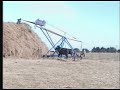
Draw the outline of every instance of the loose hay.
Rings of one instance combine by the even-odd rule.
[[[11,22],[8,23],[6,22],[4,23],[3,24],[3,53],[4,57],[12,56],[16,57],[27,58],[39,58],[48,51],[48,49],[44,42],[38,37],[36,33],[32,31],[30,26],[29,25],[24,23],[20,24],[16,24]]]

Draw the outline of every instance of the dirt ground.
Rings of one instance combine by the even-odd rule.
[[[119,73],[120,72],[119,67],[120,64],[118,54],[113,55],[113,56],[117,55],[117,58],[112,57],[110,56],[113,54],[107,56],[112,58],[103,58],[101,58],[100,54],[92,55],[93,59],[88,57],[91,57],[91,54],[88,54],[84,59],[80,60],[73,61],[71,60],[67,60],[47,59],[37,59],[31,60],[33,59],[12,58],[3,58],[3,89],[51,89],[63,89],[63,88],[67,89],[71,88],[80,89],[84,88],[89,89],[96,89],[94,88],[105,89],[111,88],[113,89],[120,88]],[[95,56],[97,57],[95,60]],[[106,56],[108,55],[103,55]]]

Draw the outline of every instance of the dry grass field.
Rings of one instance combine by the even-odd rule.
[[[3,88],[6,89],[52,89],[64,89],[62,88],[69,89],[73,88],[77,89],[79,88],[80,89],[84,88],[89,89],[98,89],[96,88],[103,89],[107,89],[109,88],[116,89],[120,88],[119,83],[120,85],[119,78],[119,64],[120,64],[119,60],[119,56],[120,54],[116,53],[112,54],[113,53],[106,53],[102,54],[94,53],[90,53],[85,55],[87,56],[81,60],[71,61],[73,60],[67,60],[47,59],[31,59],[13,58],[14,57],[8,58],[3,58]]]

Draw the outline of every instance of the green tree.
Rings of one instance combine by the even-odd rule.
[[[105,50],[108,52],[113,53],[117,51],[116,48],[112,47],[110,47]]]
[[[94,46],[92,50],[90,51],[95,52],[96,52],[96,48]]]
[[[87,49],[85,48],[81,50],[85,50],[87,54],[88,53],[91,52]]]
[[[96,52],[100,52],[101,49],[98,47],[96,47]]]
[[[77,52],[80,52],[79,48],[75,48],[73,49]]]
[[[118,49],[117,52],[120,53],[120,49]]]
[[[102,47],[101,46],[100,52],[106,52],[106,48]]]

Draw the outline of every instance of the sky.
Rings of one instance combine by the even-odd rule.
[[[119,1],[3,1],[3,22],[17,22],[17,19],[21,18],[24,20],[32,21],[33,23],[37,19],[45,20],[46,22],[45,28],[46,28],[62,35],[64,35],[69,38],[73,38],[74,37],[78,40],[82,41],[82,43],[69,40],[68,40],[74,48],[80,48],[78,49],[86,48],[90,50],[94,47],[106,47],[104,48],[111,47],[120,48],[119,43],[120,45],[119,35],[120,31],[119,33],[119,10],[120,6],[119,5]],[[49,48],[51,48],[51,46],[46,38],[40,29],[38,28],[35,29],[33,24],[28,23],[32,28],[33,31],[36,32],[39,37],[46,43]],[[55,35],[50,33],[50,35],[54,43],[56,43],[61,37]],[[68,47],[66,43],[64,47]],[[54,28],[57,27],[58,29]],[[65,31],[66,33],[66,34],[64,33]]]

